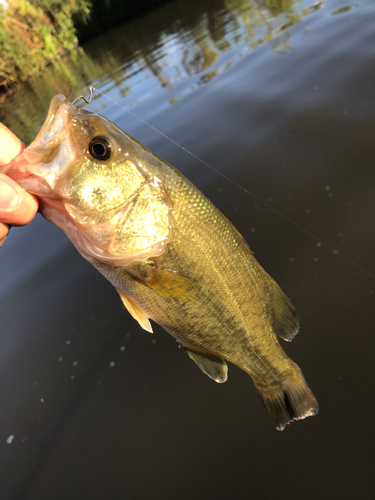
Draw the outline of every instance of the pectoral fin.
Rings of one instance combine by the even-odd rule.
[[[192,279],[181,275],[171,270],[156,268],[145,282],[146,285],[154,290],[164,297],[185,301],[194,299],[196,296],[196,282]]]
[[[186,351],[189,356],[205,374],[217,382],[222,383],[226,381],[228,377],[228,368],[225,360],[212,354],[200,352],[187,346],[182,344]]]
[[[129,312],[133,317],[139,323],[142,328],[151,333],[153,333],[152,327],[150,323],[149,319],[142,309],[134,302],[122,291],[120,289],[116,289],[119,294],[121,298],[123,303]]]

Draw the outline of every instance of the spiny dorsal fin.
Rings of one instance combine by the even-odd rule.
[[[182,344],[186,351],[189,356],[205,374],[217,382],[222,383],[226,381],[228,377],[228,368],[225,360],[209,353],[200,352],[183,344]]]
[[[150,323],[149,319],[142,309],[129,298],[124,292],[119,289],[116,289],[119,294],[121,298],[123,303],[129,312],[133,317],[139,323],[142,328],[151,333],[153,333],[152,327]]]
[[[284,340],[290,342],[297,334],[299,330],[299,320],[295,309],[290,300],[277,284],[274,280],[270,279],[271,285],[272,300],[274,317],[273,320],[273,326],[278,336]]]

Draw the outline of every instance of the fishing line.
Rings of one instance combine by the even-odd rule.
[[[168,140],[179,148],[204,165],[231,184],[254,199],[260,204],[264,206],[300,230],[320,244],[331,250],[333,254],[338,255],[352,265],[356,267],[371,278],[375,279],[375,275],[338,251],[330,245],[297,223],[281,212],[276,209],[236,182],[219,171],[187,149],[143,119],[114,100],[99,90],[92,86],[89,86],[90,94],[88,100],[83,96],[78,97],[74,102],[81,98],[87,103],[91,102],[94,93],[100,94],[107,99],[144,124],[149,127],[157,133]]]

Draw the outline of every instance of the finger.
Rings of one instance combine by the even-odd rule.
[[[9,226],[5,224],[0,222],[0,248],[1,248],[9,232]]]
[[[2,123],[0,121],[0,165],[7,165],[10,161],[21,153],[25,147],[21,140]]]
[[[7,224],[18,225],[24,225],[30,222],[36,215],[38,208],[38,203],[36,198],[25,191],[6,175],[0,174],[0,221]]]

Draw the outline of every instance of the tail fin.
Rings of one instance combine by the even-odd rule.
[[[265,387],[256,387],[261,397],[267,411],[269,417],[278,430],[283,431],[285,426],[293,421],[316,415],[319,408],[317,400],[306,382],[299,368],[297,367],[298,372],[294,372],[288,376],[278,385]]]

